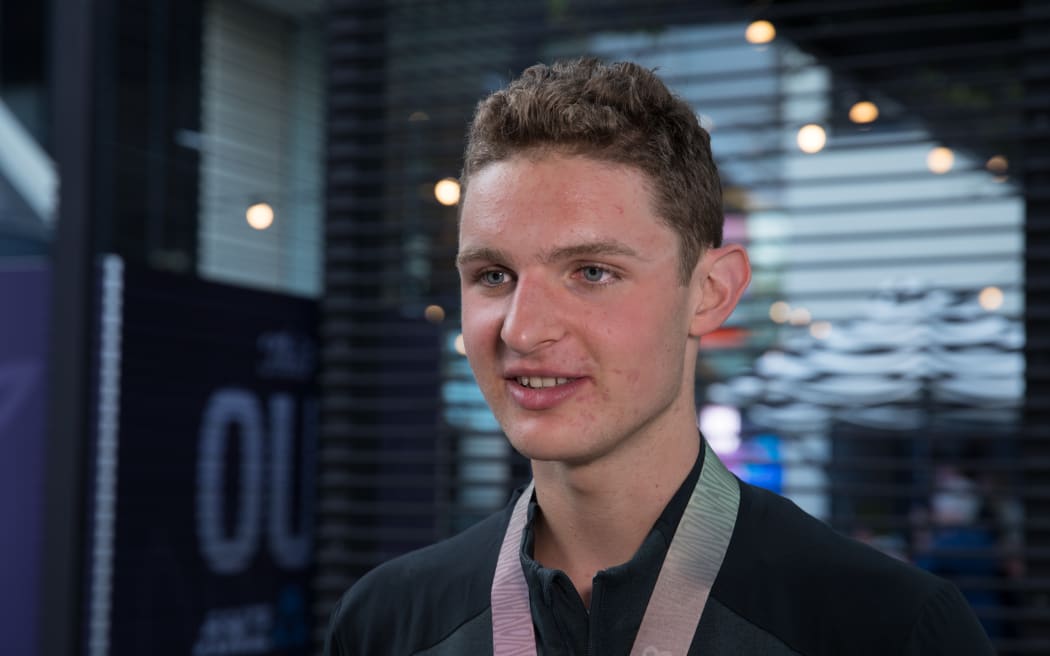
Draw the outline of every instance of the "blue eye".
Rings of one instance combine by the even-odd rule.
[[[490,286],[497,286],[506,282],[506,272],[495,270],[489,270],[481,273],[480,278],[483,283]]]
[[[582,268],[581,271],[584,279],[589,282],[595,282],[593,283],[601,282],[605,274],[607,273],[605,269],[597,266],[588,266]]]

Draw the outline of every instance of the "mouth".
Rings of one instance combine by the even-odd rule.
[[[529,411],[542,411],[554,409],[577,395],[584,390],[589,377],[547,376],[534,376],[513,375],[506,378],[509,388],[509,396],[519,407]]]
[[[517,376],[513,379],[521,386],[533,389],[549,388],[564,385],[576,379],[564,377]]]

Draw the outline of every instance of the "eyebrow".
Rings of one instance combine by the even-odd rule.
[[[541,254],[540,260],[545,263],[588,256],[624,256],[642,259],[632,247],[615,240],[603,240],[594,242],[587,242],[554,248]],[[456,267],[462,267],[473,262],[482,261],[504,263],[509,260],[505,253],[498,249],[481,247],[468,249],[459,253],[456,259]]]
[[[604,240],[600,241],[580,243],[557,248],[545,253],[540,258],[547,263],[560,260],[571,259],[586,256],[624,256],[636,258],[640,258],[639,254],[631,247],[621,242],[614,240]]]
[[[508,260],[502,251],[496,249],[481,247],[483,248],[473,248],[459,252],[456,258],[456,264],[457,268],[461,268],[468,264],[479,261],[504,263]]]

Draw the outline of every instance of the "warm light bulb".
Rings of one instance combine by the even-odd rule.
[[[798,147],[805,153],[812,154],[819,152],[826,146],[827,137],[824,128],[816,124],[809,124],[804,126],[798,131],[797,138]]]
[[[760,20],[750,23],[747,27],[745,33],[745,39],[750,43],[756,45],[761,45],[769,43],[774,40],[776,33],[775,27],[768,20]]]
[[[855,123],[862,124],[871,123],[877,119],[879,115],[878,107],[873,102],[867,101],[861,101],[854,104],[849,111],[849,119]]]
[[[1001,155],[995,155],[987,160],[986,165],[987,170],[997,175],[1002,175],[1006,173],[1009,167],[1009,163],[1006,157]]]
[[[770,306],[769,313],[771,320],[777,323],[784,323],[788,321],[791,309],[788,303],[783,301],[777,301]]]
[[[804,308],[794,308],[790,312],[788,321],[793,325],[800,326],[809,324],[812,318],[810,311]]]
[[[459,202],[461,189],[460,184],[455,178],[444,178],[436,183],[434,187],[434,195],[438,202],[446,206],[454,206]]]
[[[426,320],[432,323],[441,323],[445,318],[446,314],[444,309],[438,305],[428,305],[424,311],[424,316]]]
[[[270,227],[273,223],[275,216],[273,208],[268,203],[257,203],[250,206],[246,212],[246,220],[251,227],[257,230],[264,230]]]
[[[990,286],[983,289],[979,294],[978,301],[982,308],[988,311],[993,311],[998,309],[1003,305],[1004,297],[1003,293],[998,287]]]
[[[938,175],[946,173],[952,169],[954,162],[954,154],[951,149],[944,147],[936,147],[929,152],[926,159],[929,170]]]
[[[461,355],[466,355],[465,345],[463,335],[459,334],[454,341],[454,347],[457,353]]]
[[[827,339],[830,335],[832,331],[832,324],[827,321],[819,321],[811,323],[810,327],[810,334],[816,339],[820,340]]]

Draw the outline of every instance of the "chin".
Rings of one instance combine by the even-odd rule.
[[[507,435],[512,448],[524,457],[532,461],[549,462],[558,462],[568,464],[583,464],[596,458],[595,449],[589,447],[585,444],[581,444],[580,435],[566,436],[550,432],[540,435],[507,431]]]
[[[551,460],[556,459],[566,450],[564,441],[548,432],[544,434],[540,432],[516,430],[511,428],[504,431],[513,449],[523,456],[531,460]]]

